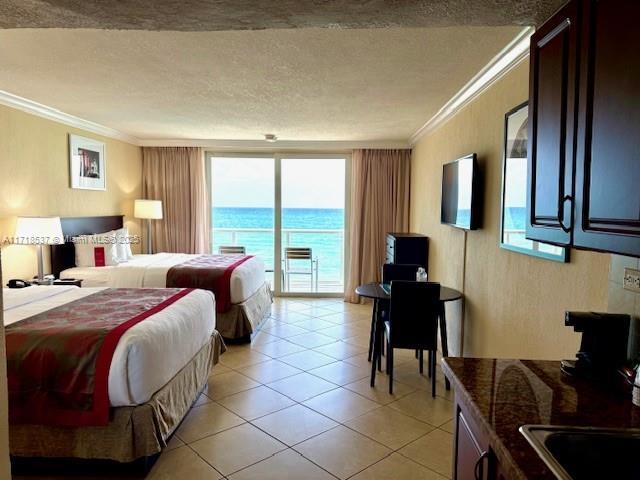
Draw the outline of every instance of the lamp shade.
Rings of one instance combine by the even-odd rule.
[[[162,219],[163,217],[162,202],[158,200],[149,200],[139,199],[135,200],[134,211],[134,217],[141,219]]]
[[[16,225],[16,243],[20,244],[41,245],[51,245],[60,244],[64,242],[60,218],[58,217],[18,217]]]

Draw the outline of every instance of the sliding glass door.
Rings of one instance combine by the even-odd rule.
[[[212,252],[228,251],[228,247],[244,247],[247,254],[260,255],[265,261],[267,277],[275,293],[286,295],[343,295],[346,264],[346,231],[348,194],[349,157],[342,155],[249,155],[209,154],[212,213]]]
[[[275,217],[275,158],[271,157],[229,155],[212,157],[210,164],[210,171],[212,226],[212,253],[217,253],[234,250],[228,247],[243,247],[246,254],[261,256],[265,262],[266,276],[273,289],[275,268],[274,257],[275,241],[274,237]]]
[[[342,293],[344,289],[344,261],[345,243],[344,239],[345,213],[345,158],[281,158],[281,210],[282,226],[281,230],[283,267],[283,292],[328,293]]]

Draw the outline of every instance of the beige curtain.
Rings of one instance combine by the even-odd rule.
[[[204,153],[201,148],[187,147],[143,147],[143,198],[163,201],[164,218],[153,222],[153,247],[155,252],[200,253],[208,253],[210,249],[210,215],[208,203],[207,186]]]
[[[397,150],[354,150],[352,158],[352,176],[349,267],[347,283],[345,291],[345,301],[358,303],[359,298],[354,291],[357,285],[380,280],[382,266],[386,257],[386,232],[407,232],[409,227],[410,177],[411,150],[407,149]]]

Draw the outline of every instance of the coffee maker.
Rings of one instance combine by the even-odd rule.
[[[565,325],[573,327],[574,331],[583,333],[580,348],[576,355],[576,360],[562,360],[561,365],[561,370],[568,375],[603,381],[612,381],[627,362],[627,352],[630,323],[630,315],[589,312],[574,312],[566,311],[565,316]]]

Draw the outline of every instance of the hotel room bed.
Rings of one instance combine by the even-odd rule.
[[[126,463],[158,454],[205,386],[210,370],[226,347],[215,327],[215,301],[211,293],[203,290],[177,289],[121,289],[58,287],[31,287],[23,289],[4,289],[4,322],[6,327],[10,393],[10,433],[11,455],[15,458],[74,458],[112,460]],[[57,358],[56,368],[63,369],[65,361],[78,353],[78,341],[69,342],[69,335],[93,331],[84,327],[84,320],[121,315],[128,309],[137,316],[119,336],[108,365],[108,411],[103,419],[93,415],[90,420],[74,420],[84,414],[83,409],[74,417],[79,404],[88,411],[98,403],[84,404],[76,399],[86,396],[87,387],[51,387],[51,378],[62,378],[60,371],[38,373],[39,377],[24,373],[35,367],[27,361],[36,351],[39,356],[49,352],[51,341],[46,337],[60,335],[66,348]],[[41,416],[32,408],[27,411],[21,410],[23,405],[52,405],[52,409],[42,408]],[[22,351],[24,338],[36,336],[35,347]],[[70,391],[71,404],[58,401],[62,391]],[[24,388],[24,382],[38,377],[38,388]],[[99,390],[96,367],[94,389],[89,398],[95,399]],[[44,357],[38,356],[36,363],[40,369]],[[106,344],[106,339],[97,357],[96,366]],[[77,318],[68,321],[77,311]],[[65,408],[63,415],[55,416]]]
[[[75,278],[83,280],[83,287],[97,287],[102,286],[121,288],[166,287],[175,269],[196,261],[200,258],[215,261],[218,256],[206,256],[170,253],[161,253],[150,255],[135,255],[133,259],[115,266],[89,267],[80,268],[75,266],[74,244],[70,242],[52,248],[52,272],[59,278]],[[270,314],[272,299],[270,288],[265,278],[264,263],[260,257],[251,257],[233,268],[229,281],[227,303],[221,298],[217,298],[217,330],[225,339],[241,339],[248,338]],[[95,217],[65,218],[61,219],[63,232],[67,237],[96,233],[122,228],[123,216]],[[206,288],[201,285],[191,284],[183,279],[179,286]]]

